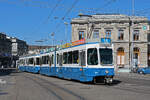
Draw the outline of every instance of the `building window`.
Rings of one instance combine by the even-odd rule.
[[[84,39],[84,31],[79,31],[79,40]]]
[[[133,33],[133,41],[135,41],[139,40],[139,30],[134,30]]]
[[[93,34],[93,38],[99,38],[99,30],[94,30]]]
[[[111,38],[111,30],[106,30],[105,35],[106,33],[105,38]]]
[[[123,40],[124,36],[124,30],[119,30],[118,33],[118,40]]]

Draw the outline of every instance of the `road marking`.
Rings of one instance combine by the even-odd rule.
[[[2,79],[0,79],[0,84],[6,84],[6,81]]]

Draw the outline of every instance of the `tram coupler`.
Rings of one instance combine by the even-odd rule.
[[[106,84],[112,84],[113,80],[113,77],[112,76],[108,76],[104,78],[106,79],[104,80]]]

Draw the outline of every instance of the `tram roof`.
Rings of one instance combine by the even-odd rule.
[[[68,47],[64,48],[56,48],[56,51],[68,49],[69,48],[77,47],[85,45],[94,44],[99,44],[101,42],[87,42],[89,43],[85,43],[81,44]],[[38,53],[40,54],[27,55],[20,58],[24,58],[33,57],[39,56],[43,54],[43,55],[48,53],[53,52],[55,51],[55,49],[53,51]]]

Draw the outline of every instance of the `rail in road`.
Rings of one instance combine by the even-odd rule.
[[[25,75],[23,76],[33,81],[37,84],[43,88],[47,91],[54,95],[58,100],[87,100],[85,98],[71,91],[56,84],[54,84],[54,83],[44,79],[31,74],[29,75]]]
[[[149,85],[150,81],[150,77],[142,76],[136,76],[135,74],[129,77],[126,75],[115,77],[115,83],[109,86],[110,85],[96,84],[87,84],[74,81],[70,81],[57,78],[53,77],[49,77],[42,75],[22,72],[12,73],[9,75],[0,76],[1,81],[0,86],[0,100],[111,100],[149,100],[150,96],[150,89]]]

